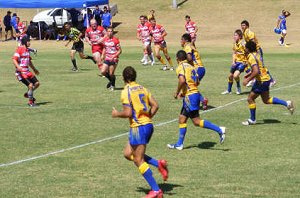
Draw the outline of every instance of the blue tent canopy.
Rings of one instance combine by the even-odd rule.
[[[1,0],[0,4],[0,8],[77,8],[88,7],[97,5],[101,5],[108,4],[110,0],[69,0],[71,1],[65,0],[25,0],[27,1],[21,0],[8,0],[4,1]]]

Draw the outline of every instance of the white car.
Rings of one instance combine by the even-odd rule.
[[[52,23],[56,22],[58,28],[62,28],[64,23],[67,22],[71,22],[71,15],[68,10],[69,9],[59,8],[53,8],[55,9],[45,10],[40,12],[36,15],[34,16],[32,21],[35,22],[40,22],[44,21],[48,26],[54,24]],[[118,11],[117,4],[114,4],[110,5],[110,11],[113,17],[114,16],[118,13]],[[78,21],[82,21],[83,19],[82,15],[79,15],[78,20]],[[103,10],[104,6],[108,6],[106,5],[102,5],[98,7]],[[93,10],[95,8],[93,7],[89,9]],[[78,11],[81,12],[80,8]]]

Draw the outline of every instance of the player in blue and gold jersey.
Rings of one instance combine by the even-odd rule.
[[[163,197],[163,193],[157,184],[152,174],[149,164],[157,167],[162,176],[165,182],[168,178],[168,173],[167,164],[166,160],[157,160],[145,154],[146,146],[149,142],[151,138],[153,131],[153,126],[151,118],[155,115],[158,109],[158,104],[149,91],[144,87],[140,85],[135,82],[136,78],[136,72],[133,67],[127,66],[123,71],[123,79],[126,84],[121,94],[121,99],[123,106],[123,110],[120,112],[113,108],[112,117],[129,118],[130,128],[129,136],[129,140],[127,144],[124,149],[124,155],[127,160],[133,161],[138,168],[140,172],[151,187],[152,189],[146,197]]]
[[[190,34],[186,34],[188,33],[184,34],[183,34],[181,38],[181,45],[186,53],[187,55],[187,60],[189,63],[190,64],[194,66],[197,72],[198,78],[200,83],[204,76],[206,71],[201,59],[200,54],[196,48],[192,43]],[[208,99],[201,96],[200,100],[203,106],[203,110],[206,110],[208,107]]]
[[[183,144],[186,132],[187,132],[187,121],[189,117],[192,120],[195,126],[212,130],[218,133],[220,138],[220,144],[225,140],[225,127],[220,127],[212,123],[207,120],[200,119],[199,114],[199,107],[201,95],[197,87],[199,80],[196,70],[192,65],[188,63],[187,59],[187,55],[185,51],[181,50],[177,52],[177,58],[178,66],[176,70],[177,75],[178,79],[178,85],[174,97],[175,99],[183,97],[183,105],[180,113],[179,120],[179,138],[176,144],[167,144],[168,148],[172,149],[183,150]]]
[[[243,37],[246,43],[247,42],[252,41],[256,43],[257,51],[260,55],[261,60],[263,65],[264,65],[263,55],[263,51],[259,43],[255,33],[254,32],[250,30],[249,26],[249,22],[247,20],[243,20],[241,23],[241,28],[243,32]],[[271,78],[270,87],[274,86],[276,83],[275,79],[273,78],[269,72],[270,71],[267,71],[269,74]],[[254,81],[251,82],[253,83],[249,82],[250,87],[252,84],[253,86]]]
[[[228,77],[228,86],[226,91],[222,92],[223,96],[225,94],[231,94],[233,83],[233,79],[235,80],[237,85],[237,89],[236,94],[241,94],[240,75],[245,69],[246,65],[245,47],[242,38],[243,38],[243,34],[241,30],[239,29],[234,32],[234,41],[232,57],[232,63],[229,76]]]
[[[260,54],[256,51],[257,49],[256,42],[250,41],[246,43],[247,62],[251,68],[251,72],[246,75],[243,81],[243,85],[247,85],[247,83],[253,79],[256,80],[248,96],[248,103],[250,111],[250,118],[241,124],[246,125],[252,125],[256,124],[256,106],[255,99],[259,96],[261,96],[262,100],[265,104],[279,104],[285,106],[289,110],[292,115],[295,108],[292,101],[285,101],[275,97],[270,97],[269,92],[269,85],[271,81],[271,78],[267,71],[266,67],[263,64],[260,58]]]

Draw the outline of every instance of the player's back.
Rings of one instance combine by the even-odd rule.
[[[195,67],[190,64],[185,60],[185,61],[180,62],[176,70],[177,77],[182,76],[185,78],[185,85],[182,90],[182,92],[183,96],[188,95],[195,94],[193,93],[198,93],[198,87],[197,89],[198,81],[198,76]]]
[[[132,110],[132,117],[128,120],[130,120],[130,126],[132,127],[136,127],[142,125],[149,124],[147,123],[152,123],[152,121],[149,114],[150,106],[149,101],[151,97],[151,94],[147,89],[140,85],[135,82],[130,82],[132,83],[127,84],[122,92],[121,99],[123,104],[128,104],[131,106]]]
[[[183,49],[186,53],[191,55],[192,56],[193,64],[196,68],[196,66],[201,67],[203,67],[203,65],[200,55],[198,51],[195,47],[193,47],[191,43],[186,43],[184,47],[183,48]]]

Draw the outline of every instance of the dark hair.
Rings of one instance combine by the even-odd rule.
[[[190,34],[186,33],[182,35],[182,39],[183,39],[188,42],[191,42],[191,38]]]
[[[135,81],[136,80],[136,76],[137,76],[136,72],[134,68],[130,66],[127,66],[123,71],[123,78],[126,83]]]
[[[13,16],[17,16],[17,14],[15,13],[13,13]]]
[[[177,59],[180,61],[182,61],[187,59],[187,55],[185,51],[183,50],[179,50],[176,55]]]
[[[243,38],[243,34],[241,30],[239,29],[237,29],[234,33],[238,34],[240,38]]]
[[[190,17],[191,16],[187,15],[184,17],[190,19]]]
[[[257,51],[256,47],[256,43],[253,41],[248,41],[245,46],[248,50],[250,53],[256,52]]]
[[[151,21],[156,21],[154,17],[152,17],[148,20]]]
[[[24,36],[21,40],[21,45],[27,45],[27,42],[30,42],[30,38],[28,36]]]
[[[65,21],[64,26],[69,25],[71,26],[71,23],[70,22],[66,22]]]
[[[249,22],[246,20],[244,20],[240,23],[243,24],[245,24],[248,28],[249,26]]]

